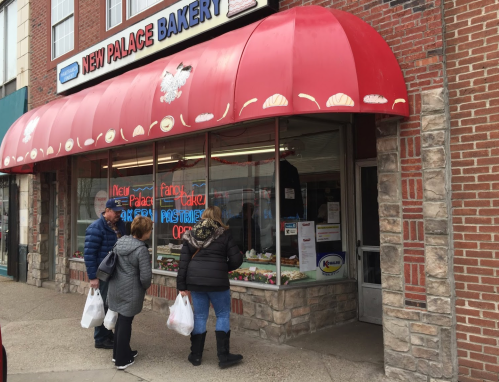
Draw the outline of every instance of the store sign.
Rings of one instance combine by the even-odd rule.
[[[317,280],[345,278],[346,274],[346,256],[345,252],[340,252],[338,253],[317,253],[317,263],[316,278]]]
[[[262,8],[270,7],[271,0],[181,0],[109,38],[62,62],[57,67],[58,76],[57,87],[57,94],[130,64],[145,57],[244,16]]]

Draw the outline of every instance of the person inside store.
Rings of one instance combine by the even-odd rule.
[[[146,291],[151,286],[152,276],[151,259],[146,242],[151,237],[153,226],[152,219],[137,214],[131,225],[131,235],[121,237],[117,242],[114,250],[118,257],[116,268],[109,282],[108,303],[111,310],[118,313],[118,317],[115,328],[115,336],[113,354],[113,360],[118,370],[123,370],[132,365],[139,351],[132,351],[130,345],[132,322],[135,316],[141,312]]]
[[[238,246],[244,253],[249,250],[254,249],[257,253],[261,253],[260,227],[254,218],[254,203],[243,203],[242,209],[238,215],[234,216],[227,221],[227,225],[231,227],[232,234],[235,241]]]
[[[243,256],[233,238],[228,226],[223,223],[221,219],[222,214],[219,207],[213,206],[206,209],[199,220],[192,229],[184,233],[177,282],[177,288],[182,296],[187,296],[189,290],[190,292],[194,309],[194,326],[191,336],[191,352],[187,359],[195,366],[200,366],[202,357],[206,334],[206,326],[211,301],[217,318],[215,331],[217,346],[217,353],[220,369],[238,363],[244,358],[241,354],[230,354],[230,322],[231,300],[228,272],[239,268],[243,261]]]
[[[108,282],[104,282],[97,279],[96,275],[99,265],[116,243],[119,238],[125,235],[125,225],[121,218],[121,213],[124,209],[119,199],[109,199],[106,203],[105,211],[101,214],[100,218],[95,221],[86,229],[84,249],[84,259],[88,277],[91,288],[99,289],[107,311],[106,299],[107,301]],[[95,348],[109,349],[113,349],[114,343],[114,336],[112,331],[107,329],[103,324],[95,328],[94,333]]]

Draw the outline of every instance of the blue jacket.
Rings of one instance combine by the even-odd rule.
[[[86,230],[84,250],[84,259],[86,266],[88,276],[90,280],[95,279],[98,267],[102,261],[113,247],[117,241],[117,237],[116,232],[109,227],[103,215],[99,219],[93,222]],[[125,224],[120,218],[116,224],[123,237],[125,234]]]

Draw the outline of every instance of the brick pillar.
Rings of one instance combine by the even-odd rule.
[[[408,135],[399,122],[391,120],[378,121],[377,130],[379,210],[380,220],[382,286],[383,294],[383,322],[385,357],[385,373],[390,377],[406,381],[428,381],[432,378],[441,381],[450,381],[456,373],[454,365],[455,358],[451,352],[453,341],[450,281],[448,215],[448,164],[446,160],[446,148],[448,130],[444,124],[429,126],[425,123],[440,114],[444,114],[443,107],[436,107],[443,90],[423,92],[422,119],[423,134],[413,131]]]

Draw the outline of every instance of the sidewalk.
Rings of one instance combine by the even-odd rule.
[[[259,382],[274,381],[301,381],[306,380],[344,382],[386,382],[391,381],[383,375],[383,367],[379,360],[375,362],[358,362],[358,359],[349,360],[330,355],[323,345],[313,347],[319,336],[301,337],[293,346],[276,344],[236,332],[231,334],[231,351],[245,355],[241,365],[223,370],[218,368],[213,322],[209,326],[202,366],[194,367],[187,361],[190,344],[190,340],[167,329],[165,316],[149,311],[142,312],[134,320],[131,346],[139,351],[136,362],[125,371],[117,371],[111,361],[112,355],[111,350],[94,349],[92,330],[80,328],[80,320],[86,296],[74,294],[60,294],[48,289],[38,288],[0,277],[0,324],[2,328],[2,336],[8,355],[8,382],[68,382],[99,382],[222,381],[226,382],[252,379]]]

